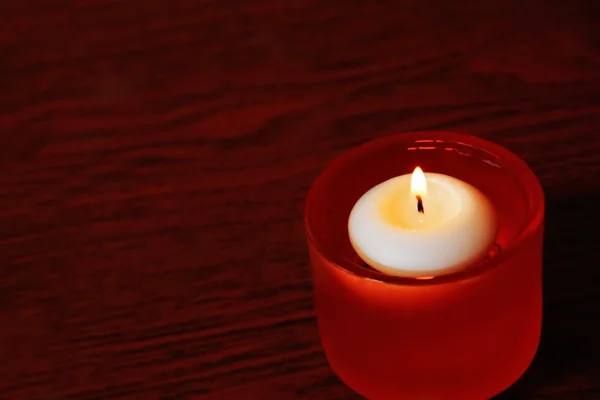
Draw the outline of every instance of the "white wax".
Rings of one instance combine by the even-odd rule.
[[[372,267],[386,274],[397,276],[422,276],[439,275],[455,271],[485,256],[493,244],[496,234],[496,214],[488,198],[474,187],[460,180],[446,175],[434,173],[425,173],[427,188],[427,193],[422,195],[424,213],[418,212],[416,195],[411,192],[411,174],[395,177],[374,187],[362,196],[355,205],[349,217],[348,228],[351,242],[355,250],[362,259]]]

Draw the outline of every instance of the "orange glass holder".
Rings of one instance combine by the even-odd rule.
[[[539,344],[542,316],[542,261],[544,198],[539,181],[523,161],[505,148],[476,137],[448,132],[416,132],[385,137],[362,145],[344,154],[327,167],[315,181],[308,195],[305,208],[305,223],[314,279],[315,302],[322,344],[331,367],[350,388],[372,400],[405,399],[483,400],[494,396],[512,385],[530,365]],[[447,174],[475,186],[489,198],[496,209],[499,227],[496,241],[487,258],[453,274],[416,278],[388,276],[370,268],[361,261],[350,244],[347,228],[349,214],[356,201],[373,186],[395,176],[411,173],[417,165],[425,171]]]

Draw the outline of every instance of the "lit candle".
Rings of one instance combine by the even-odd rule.
[[[355,205],[349,217],[348,226],[350,240],[356,252],[367,264],[383,273],[398,276],[434,276],[456,271],[477,260],[484,258],[495,240],[496,232],[496,214],[488,198],[474,187],[458,179],[443,174],[431,173],[424,174],[418,166],[413,173],[395,177],[375,186],[362,196]]]

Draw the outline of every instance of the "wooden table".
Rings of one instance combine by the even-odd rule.
[[[302,203],[310,183],[331,159],[359,143],[393,132],[429,129],[457,130],[489,138],[521,155],[539,176],[547,197],[545,272],[545,320],[541,348],[527,375],[501,399],[600,399],[600,266],[597,223],[600,206],[600,3],[595,0],[547,1],[488,0],[468,1],[424,0],[354,1],[274,0],[6,0],[0,3],[0,356],[0,399],[187,399],[216,400],[357,399],[332,373],[321,350],[312,302],[312,289],[302,222]]]

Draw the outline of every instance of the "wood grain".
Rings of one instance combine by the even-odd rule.
[[[600,6],[596,0],[485,1],[405,0],[390,1],[236,0],[7,0],[0,2],[0,313],[0,399],[349,399],[358,398],[333,375],[320,348],[302,222],[302,201],[311,182],[332,158],[359,143],[393,132],[428,129],[451,129],[483,136],[510,148],[529,163],[542,181],[548,202],[545,259],[545,319],[541,349],[527,375],[500,399],[600,399],[600,328],[597,324],[600,282],[597,221],[600,190]]]

